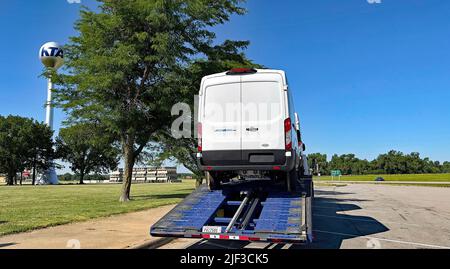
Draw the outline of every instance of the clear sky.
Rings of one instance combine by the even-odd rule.
[[[231,22],[216,29],[219,39],[239,39],[252,41],[246,54],[256,62],[271,68],[283,69],[287,72],[291,89],[295,91],[296,107],[302,119],[304,138],[310,152],[320,152],[330,154],[356,153],[359,157],[371,159],[391,149],[409,152],[416,151],[435,160],[450,162],[450,0],[383,0],[378,4],[369,4],[369,0],[285,0],[281,1],[263,0],[249,0],[246,6],[250,12],[245,16],[233,18]],[[47,41],[67,42],[69,36],[74,34],[73,23],[78,16],[80,4],[70,4],[65,0],[32,1],[26,0],[0,1],[0,37],[0,115],[14,114],[44,120],[44,104],[46,96],[46,80],[38,77],[42,70],[38,57],[38,51],[41,45]],[[59,127],[64,115],[56,111],[55,126]],[[84,5],[95,6],[94,0],[81,0]]]

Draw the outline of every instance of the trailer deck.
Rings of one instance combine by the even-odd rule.
[[[152,236],[161,237],[176,237],[197,238],[231,240],[281,242],[292,243],[304,243],[311,240],[311,231],[310,208],[311,195],[305,192],[290,192],[284,191],[284,186],[279,186],[263,181],[253,182],[237,182],[225,184],[222,190],[209,191],[205,184],[196,190],[153,226],[150,232]],[[298,185],[296,189],[302,189]]]

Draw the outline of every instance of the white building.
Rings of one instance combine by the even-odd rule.
[[[159,168],[153,167],[139,167],[133,169],[133,174],[132,178],[133,182],[142,183],[165,183],[182,182],[178,179],[177,168],[175,167],[163,167]],[[122,182],[124,175],[124,169],[121,168],[117,171],[112,172],[110,175],[110,182]]]

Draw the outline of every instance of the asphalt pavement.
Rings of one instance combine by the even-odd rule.
[[[341,186],[320,186],[316,187],[313,211],[314,243],[306,245],[292,245],[225,241],[177,239],[168,244],[160,247],[164,249],[182,248],[195,249],[240,249],[244,248],[263,249],[383,249],[433,249],[450,248],[450,188],[376,185],[364,184],[350,184]]]

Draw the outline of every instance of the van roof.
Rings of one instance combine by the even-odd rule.
[[[281,70],[269,69],[255,69],[257,71],[255,74],[278,74],[282,76],[284,86],[285,85],[287,85],[287,81],[285,71]],[[202,85],[206,80],[211,79],[227,76],[228,71],[225,72],[213,74],[206,76],[202,79]],[[249,76],[254,75],[252,74],[244,74],[245,76]]]

